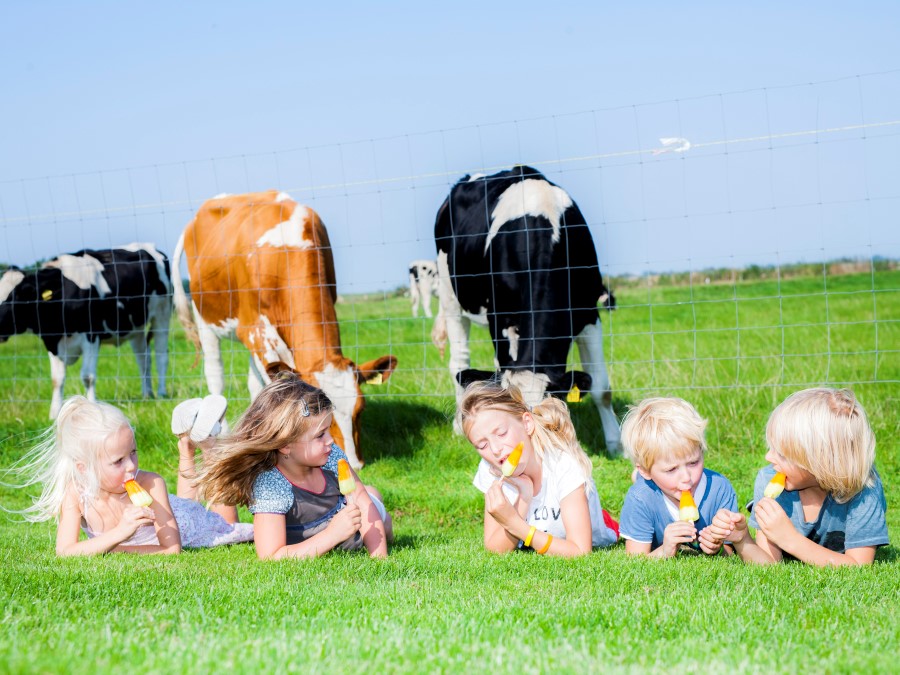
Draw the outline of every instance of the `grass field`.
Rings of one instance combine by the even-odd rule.
[[[482,495],[470,485],[478,455],[451,431],[452,387],[445,363],[429,342],[430,321],[411,318],[404,298],[356,299],[339,305],[345,353],[358,362],[393,352],[401,364],[387,384],[370,388],[362,425],[363,479],[381,489],[394,516],[397,540],[386,561],[371,561],[363,554],[332,554],[316,561],[258,562],[252,545],[184,553],[174,558],[114,555],[90,559],[56,559],[53,524],[29,525],[10,517],[0,520],[1,672],[455,672],[733,671],[738,672],[895,672],[899,640],[900,542],[900,414],[900,272],[863,275],[621,291],[618,310],[602,317],[617,413],[644,396],[661,393],[688,397],[709,420],[707,465],[731,478],[741,505],[750,499],[755,472],[764,464],[764,425],[770,410],[790,392],[811,384],[852,385],[876,429],[878,465],[887,493],[891,546],[879,550],[874,566],[862,569],[817,569],[794,563],[760,569],[729,558],[652,561],[627,557],[621,544],[577,560],[546,559],[527,553],[488,555],[481,546]],[[142,467],[160,472],[174,491],[177,451],[168,427],[171,410],[182,398],[203,394],[200,369],[179,328],[173,331],[170,400],[134,401],[139,388],[130,348],[103,347],[98,396],[119,402],[135,423]],[[0,466],[11,466],[46,423],[50,389],[47,357],[35,336],[20,336],[1,346]],[[571,406],[579,436],[592,459],[601,502],[618,515],[632,469],[625,460],[605,457],[598,415],[590,403]],[[246,405],[246,354],[239,349],[225,352],[232,422]],[[486,331],[473,330],[475,368],[491,364]],[[11,510],[28,504],[27,494],[0,486],[0,504]],[[70,369],[69,394],[81,391],[76,368]]]

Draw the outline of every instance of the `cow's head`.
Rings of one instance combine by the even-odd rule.
[[[612,311],[616,308],[616,299],[612,291],[603,285],[601,294],[597,302],[605,309]]]
[[[0,343],[5,342],[13,335],[23,332],[27,329],[22,320],[17,320],[17,308],[24,300],[16,293],[25,277],[24,273],[19,268],[11,267],[6,270],[0,278]]]
[[[457,381],[464,388],[473,382],[489,380],[499,382],[505,386],[514,385],[520,390],[526,403],[531,406],[536,405],[548,394],[558,398],[577,401],[582,394],[590,391],[592,380],[590,375],[581,371],[565,371],[557,368],[549,372],[538,373],[528,370],[491,371],[472,369],[464,369],[457,373]]]
[[[299,373],[288,365],[280,361],[267,364],[265,370],[270,380],[276,378],[279,372],[286,371],[294,372],[308,383],[323,390],[334,406],[334,415],[331,432],[336,444],[344,450],[352,466],[357,469],[364,465],[360,449],[359,416],[365,406],[365,400],[361,388],[362,384],[380,384],[388,379],[398,364],[396,357],[386,355],[358,366],[346,358],[337,363],[328,363],[321,372],[311,373]]]

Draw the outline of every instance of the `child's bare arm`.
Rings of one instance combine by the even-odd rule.
[[[352,474],[356,482],[356,489],[354,493],[354,497],[360,509],[362,517],[360,532],[364,543],[371,557],[383,558],[387,556],[387,539],[384,522],[364,485],[355,472],[351,469]]]
[[[120,545],[113,548],[111,552],[120,552],[142,554],[176,554],[181,552],[181,541],[179,529],[168,498],[168,491],[164,479],[156,473],[140,472],[142,485],[150,494],[153,499],[153,504],[149,507],[153,515],[153,522],[159,544],[153,545],[124,546]]]
[[[592,549],[592,529],[589,504],[584,490],[580,487],[563,498],[560,502],[561,515],[566,533],[565,539],[555,538],[546,554],[564,557],[574,557],[590,553]]]
[[[844,553],[832,551],[810,540],[797,531],[780,505],[774,499],[764,498],[755,505],[755,515],[760,528],[757,539],[762,539],[780,551],[785,551],[799,560],[817,566],[861,565],[870,564],[874,561],[876,547],[862,547],[848,550]]]
[[[484,531],[484,545],[487,550],[497,553],[503,553],[515,550],[519,541],[526,537],[529,527],[523,517],[528,504],[519,496],[514,507],[509,501],[504,493],[500,482],[495,482],[485,494]]]
[[[789,553],[794,557],[808,564],[819,566],[867,565],[872,563],[875,557],[876,547],[862,547],[848,550],[844,553],[832,551],[800,535],[799,538],[788,543],[788,547],[782,547],[783,550]]]
[[[258,513],[254,515],[254,538],[258,559],[305,558],[319,557],[332,550],[360,530],[362,520],[359,505],[349,504],[334,516],[326,528],[306,540],[295,544],[287,545],[285,518],[284,514],[270,513]]]
[[[62,506],[56,538],[56,554],[62,557],[106,554],[120,548],[120,543],[131,537],[139,527],[153,523],[153,511],[147,507],[127,506],[119,523],[113,528],[94,537],[80,541],[80,530],[82,514],[78,498],[73,489],[67,495]]]
[[[732,542],[735,551],[744,561],[762,564],[771,564],[780,559],[780,551],[776,556],[775,552],[771,552],[766,542],[755,541],[749,533],[747,519],[743,514],[730,511],[722,508],[715,516],[709,529],[724,539],[728,539]]]

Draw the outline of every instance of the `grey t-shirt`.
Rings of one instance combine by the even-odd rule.
[[[835,552],[844,553],[849,549],[871,546],[881,546],[889,543],[886,519],[886,502],[880,476],[873,470],[875,484],[864,489],[847,502],[839,503],[827,495],[816,520],[810,523],[805,520],[799,492],[786,490],[775,500],[784,510],[798,532],[815,543]],[[754,503],[763,498],[764,489],[776,472],[771,465],[759,470],[754,487]],[[754,514],[748,522],[753,528],[759,528]],[[784,553],[784,559],[795,559],[788,554]]]
[[[315,493],[292,484],[276,467],[260,474],[254,482],[253,497],[249,510],[253,513],[275,513],[284,515],[286,527],[286,544],[291,545],[308,539],[326,528],[332,519],[346,504],[346,500],[340,492],[336,472],[337,459],[347,458],[341,449],[333,444],[329,461],[321,468],[325,481],[325,486],[321,492]],[[346,550],[354,550],[363,546],[361,534],[357,532],[337,547]]]

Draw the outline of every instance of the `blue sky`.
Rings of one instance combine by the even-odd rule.
[[[897,216],[900,199],[900,51],[896,46],[900,2],[698,3],[505,2],[407,3],[111,3],[3,2],[0,15],[0,260],[25,264],[61,251],[146,240],[171,254],[180,231],[203,200],[218,193],[280,188],[318,210],[331,234],[342,293],[392,288],[405,283],[408,260],[433,256],[433,216],[452,183],[465,173],[531,162],[573,195],[590,223],[605,272],[615,274],[853,256],[900,255]],[[662,137],[686,137],[694,146],[688,152],[652,154]]]

